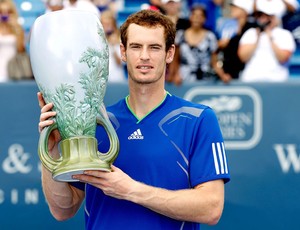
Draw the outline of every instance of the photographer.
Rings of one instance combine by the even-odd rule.
[[[255,28],[251,28],[245,32],[240,41],[238,51],[238,55],[245,64],[245,69],[241,74],[240,79],[245,82],[264,81],[270,81],[279,82],[287,80],[289,76],[288,62],[295,49],[295,42],[290,31],[283,29],[278,26],[278,20],[275,16],[274,10],[276,7],[276,2],[270,1],[265,1],[264,4],[258,4],[255,14],[256,24]]]

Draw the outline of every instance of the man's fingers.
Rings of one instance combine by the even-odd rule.
[[[41,109],[45,106],[45,102],[41,92],[38,92],[37,95],[39,105]]]
[[[40,108],[41,108],[40,121],[38,125],[38,129],[40,133],[45,127],[53,124],[54,122],[54,120],[49,119],[55,116],[56,116],[56,112],[51,110],[53,107],[53,103],[46,104],[43,97],[41,92],[38,92],[37,95]]]
[[[49,119],[50,118],[54,117],[56,114],[56,112],[55,111],[51,111],[49,112],[42,112],[40,116],[40,122],[42,122]]]
[[[54,122],[54,120],[48,119],[54,117],[56,114],[56,112],[52,111],[49,112],[42,112],[40,116],[40,121],[38,127],[39,132],[41,132],[44,127],[45,129],[45,127],[53,124]],[[45,107],[44,105],[43,109]]]
[[[41,109],[41,113],[45,113],[49,111],[53,108],[53,103],[51,103],[44,105]]]
[[[47,120],[39,122],[39,123],[38,127],[40,133],[43,129],[44,128],[53,124],[54,122],[54,120]]]

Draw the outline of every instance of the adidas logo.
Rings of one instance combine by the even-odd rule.
[[[145,139],[144,138],[144,136],[142,134],[140,129],[138,129],[132,133],[128,138],[128,140]]]

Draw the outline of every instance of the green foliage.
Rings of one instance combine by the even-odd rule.
[[[63,139],[64,139],[74,136],[79,136],[83,135],[94,136],[96,127],[96,116],[99,112],[99,108],[104,98],[108,76],[108,70],[109,52],[105,36],[103,31],[99,26],[98,31],[104,47],[102,50],[98,50],[88,47],[86,51],[82,55],[78,63],[84,63],[88,66],[89,71],[80,74],[78,82],[81,86],[84,92],[84,99],[78,103],[80,104],[76,107],[76,94],[74,85],[64,83],[60,85],[55,89],[55,93],[51,94],[44,86],[40,86],[40,89],[43,93],[44,97],[47,102],[53,102],[54,106],[53,110],[57,112],[56,120],[58,125],[58,128]]]

